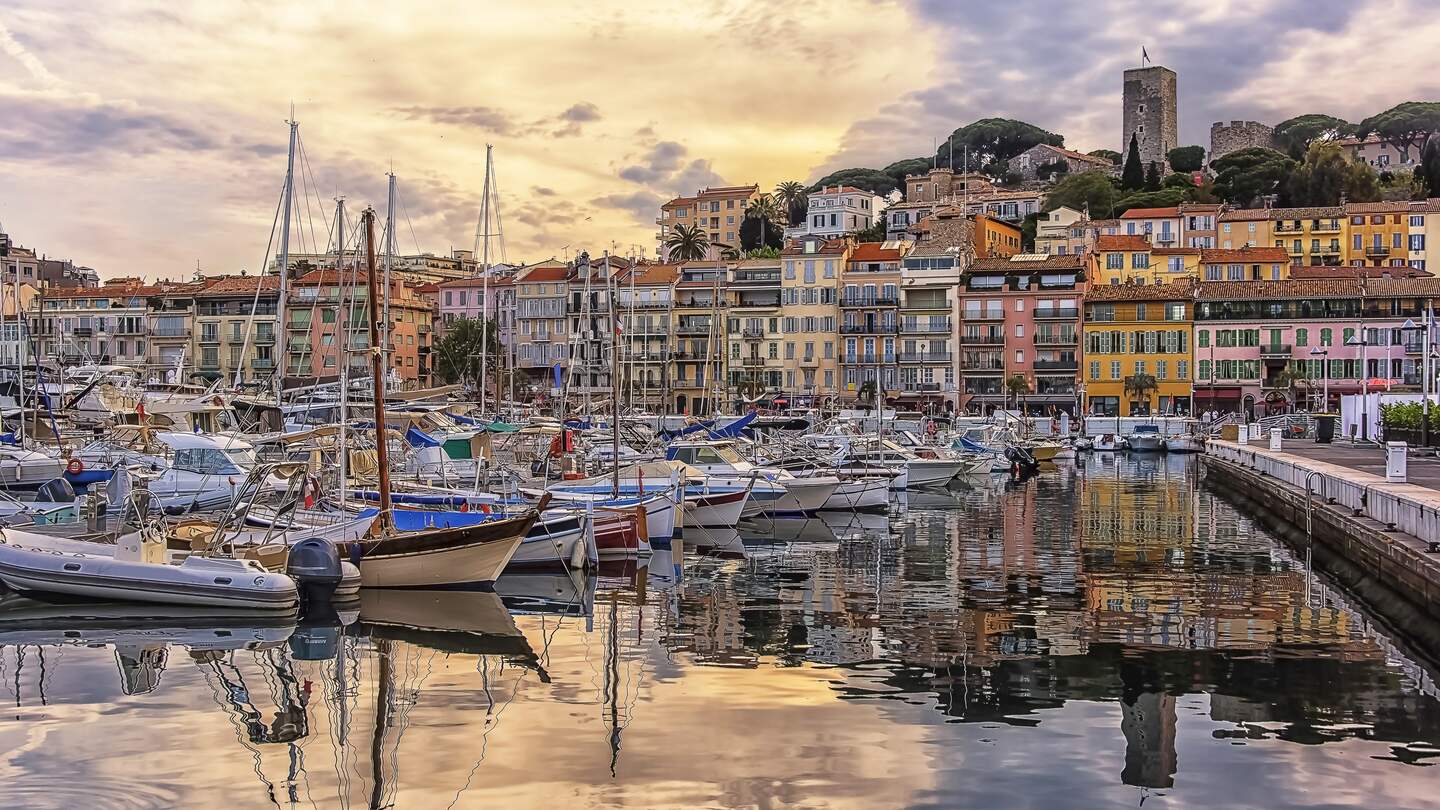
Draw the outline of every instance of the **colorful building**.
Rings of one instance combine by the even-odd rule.
[[[526,267],[515,276],[516,336],[516,366],[533,398],[541,395],[558,396],[563,382],[563,374],[569,359],[567,342],[566,301],[570,268],[557,260]]]
[[[758,185],[705,188],[693,196],[677,197],[663,204],[656,223],[659,227],[656,238],[658,243],[657,252],[662,261],[669,258],[665,242],[678,225],[696,226],[707,234],[711,247],[711,258],[718,258],[722,246],[739,247],[739,229],[750,201],[760,194]]]
[[[1084,393],[1087,413],[1102,416],[1139,416],[1155,414],[1188,414],[1192,412],[1193,386],[1193,312],[1194,286],[1189,279],[1173,283],[1154,285],[1129,284],[1091,287],[1085,297],[1084,346]],[[1146,375],[1154,380],[1154,388],[1137,389],[1133,383]]]
[[[975,258],[1009,257],[1021,252],[1021,230],[1018,223],[999,219],[987,214],[975,214],[971,216]]]
[[[1354,267],[1404,267],[1409,265],[1409,249],[1408,234],[1410,203],[1405,201],[1386,202],[1348,203],[1343,209],[1349,225],[1349,240],[1346,244],[1345,264]]]
[[[1224,249],[1202,250],[1200,258],[1203,273],[1202,280],[1206,282],[1231,281],[1277,281],[1289,278],[1291,263],[1285,249],[1277,247],[1249,247],[1238,249]]]
[[[673,413],[706,416],[720,412],[729,399],[726,394],[727,364],[724,348],[727,341],[726,318],[729,272],[726,263],[717,261],[686,262],[681,265],[674,292],[672,357],[674,369],[670,385]]]
[[[961,308],[961,407],[972,412],[985,412],[1007,404],[1022,404],[1031,412],[1046,413],[1056,409],[1076,413],[1080,345],[1081,301],[1085,293],[1086,258],[1078,255],[1048,256],[1026,254],[1004,259],[975,260],[962,276],[958,291]],[[1020,397],[1009,395],[1006,380],[1017,376],[1025,380],[1027,393]]]
[[[286,374],[300,378],[335,379],[345,364],[353,375],[370,375],[371,365],[366,350],[370,347],[367,272],[348,268],[343,270],[315,270],[292,280],[287,305],[288,328]],[[388,294],[391,346],[384,363],[389,367],[389,384],[403,390],[430,385],[433,309],[413,284],[392,276]],[[197,295],[197,326],[203,330],[204,303],[211,290]],[[383,282],[376,285],[384,295]],[[456,362],[442,357],[439,362]]]
[[[840,339],[841,345],[840,355],[842,398],[858,398],[866,383],[878,383],[881,395],[898,395],[900,375],[897,356],[901,275],[900,261],[910,244],[902,242],[897,246],[879,243],[860,243],[851,253],[842,278]]]
[[[212,280],[194,294],[193,342],[188,345],[188,354],[194,358],[193,368],[203,379],[248,382],[273,380],[279,366],[279,349],[277,345],[277,315],[280,279],[278,275],[260,276],[233,276]],[[176,341],[167,335],[161,344],[168,357],[177,351]],[[170,333],[184,321],[166,321],[164,331]]]
[[[846,239],[827,240],[807,235],[782,252],[781,301],[783,308],[781,327],[785,338],[783,356],[784,388],[798,403],[813,402],[839,394],[837,344],[840,310],[838,301],[841,288],[841,276],[854,244]]]
[[[670,369],[671,319],[674,303],[674,286],[679,277],[679,266],[671,264],[641,264],[634,268],[621,279],[617,289],[617,310],[622,324],[621,387],[630,402],[662,413],[669,401],[668,390]]]
[[[728,349],[730,357],[729,380],[736,393],[750,400],[778,396],[784,385],[784,362],[782,352],[785,342],[781,319],[782,283],[782,265],[780,259],[740,261],[732,267],[729,287]]]

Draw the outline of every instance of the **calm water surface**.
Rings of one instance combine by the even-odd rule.
[[[91,609],[92,617],[7,596],[0,607],[0,799],[6,807],[618,807],[1434,807],[1440,783],[1440,705],[1426,654],[1413,650],[1320,576],[1309,582],[1297,555],[1198,485],[1195,460],[1098,456],[1015,485],[1000,478],[910,498],[891,518],[840,516],[750,525],[700,538],[706,547],[573,581],[562,575],[506,576],[496,594],[378,592],[339,622],[272,626],[202,614],[153,617]]]

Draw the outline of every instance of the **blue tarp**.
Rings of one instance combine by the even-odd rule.
[[[402,531],[417,531],[432,528],[443,528],[473,526],[489,521],[504,518],[502,513],[489,514],[481,512],[432,511],[428,510],[396,510],[392,513],[395,527]]]
[[[960,449],[980,453],[988,453],[993,452],[993,449],[980,444],[964,437],[960,437],[956,442]]]
[[[681,437],[702,431],[709,431],[715,424],[715,420],[701,422],[687,426],[677,431],[662,430],[661,433],[665,438],[672,439]]]
[[[723,438],[738,438],[758,416],[758,411],[751,411],[739,419],[722,428],[712,431],[713,436]]]
[[[19,440],[16,436],[14,432],[8,433],[0,434],[0,444],[15,445],[21,444]]]
[[[406,432],[405,437],[406,441],[413,447],[439,447],[441,443],[432,436],[414,427],[410,427]]]

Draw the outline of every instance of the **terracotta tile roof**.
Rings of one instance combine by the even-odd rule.
[[[415,288],[415,292],[423,294],[438,294],[440,291],[440,285],[435,283],[429,283]]]
[[[1205,264],[1244,263],[1290,263],[1290,256],[1284,248],[1270,247],[1251,247],[1238,249],[1201,249],[1201,262]]]
[[[1086,261],[1085,256],[1077,254],[1047,255],[1040,258],[1028,259],[1002,258],[1004,257],[977,259],[971,263],[970,272],[1026,272],[1036,270],[1067,270],[1080,271],[1084,269]],[[1040,254],[1021,254],[1038,256]]]
[[[1343,266],[1316,266],[1296,265],[1291,268],[1290,273],[1291,278],[1356,278],[1360,277],[1371,278],[1426,278],[1433,277],[1433,273],[1407,266],[1403,267],[1365,267]]]
[[[1177,207],[1161,207],[1159,208],[1139,208],[1129,209],[1121,215],[1120,219],[1170,218],[1179,217],[1179,211]]]
[[[539,282],[556,282],[566,280],[569,274],[569,268],[562,266],[537,266],[523,271],[517,279],[518,283]]]
[[[1104,219],[1100,220],[1089,220],[1076,223],[1076,227],[1095,228],[1118,227],[1120,223],[1120,219]]]
[[[1184,214],[1189,213],[1216,213],[1222,210],[1223,206],[1219,204],[1189,203],[1181,203],[1177,207],[1180,213]]]
[[[805,253],[802,241],[798,240],[792,245],[785,248],[781,252],[783,256],[830,255],[844,253],[848,245],[846,240],[842,238],[827,240],[820,244],[814,253]]]
[[[46,290],[43,297],[47,299],[120,298],[147,297],[162,295],[185,295],[194,293],[203,288],[203,284],[161,281],[151,285],[131,281],[126,283],[117,284],[111,283],[98,287],[91,288],[77,287],[53,288]]]
[[[661,205],[662,209],[694,204],[696,201],[696,197],[677,197]]]
[[[1336,278],[1332,279],[1298,279],[1267,281],[1235,281],[1201,282],[1198,286],[1198,299],[1207,301],[1226,300],[1270,300],[1320,298],[1347,298],[1360,296],[1360,285],[1358,280],[1353,278]]]
[[[883,242],[864,242],[857,245],[851,253],[850,262],[870,262],[899,261],[901,257],[901,251],[897,248],[885,248]]]
[[[838,186],[834,187],[823,187],[820,191],[811,193],[807,196],[833,195],[849,193],[865,193],[862,189],[849,186]]]
[[[1348,203],[1343,207],[1346,214],[1384,213],[1407,213],[1410,209],[1410,201],[1376,201],[1374,202],[1356,202]]]
[[[1266,221],[1316,219],[1331,219],[1345,216],[1345,209],[1340,206],[1327,206],[1323,207],[1234,209],[1221,213],[1219,220],[1223,222],[1228,221]]]
[[[667,286],[673,284],[679,276],[679,265],[673,264],[652,264],[637,268],[633,276],[633,283],[637,286]],[[625,283],[631,283],[628,276]]]
[[[196,293],[196,297],[206,297],[249,294],[253,296],[258,288],[267,293],[278,293],[280,279],[278,275],[267,275],[261,276],[227,276],[216,279],[207,280],[205,287]]]
[[[1152,255],[1162,256],[1171,255],[1201,255],[1203,249],[1190,247],[1176,247],[1172,248],[1158,247],[1151,250]]]
[[[1085,296],[1086,302],[1137,301],[1170,301],[1193,298],[1195,291],[1194,286],[1186,279],[1167,284],[1146,285],[1132,284],[1106,285],[1094,285],[1087,290]]]
[[[1367,278],[1364,283],[1365,295],[1369,297],[1400,297],[1419,296],[1440,298],[1440,278],[1429,276],[1413,278]]]
[[[1103,234],[1098,236],[1095,248],[1096,251],[1151,251],[1151,244],[1141,235],[1107,235]]]
[[[1114,165],[1109,159],[1089,155],[1064,148],[1047,144],[1037,144],[1037,147],[1043,147],[1046,151],[1050,151],[1072,159],[1103,166],[1110,167]]]

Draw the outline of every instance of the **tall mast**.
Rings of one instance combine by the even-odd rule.
[[[481,359],[479,374],[480,413],[484,415],[487,396],[486,372],[488,361],[488,327],[487,310],[491,309],[489,294],[489,246],[490,232],[492,168],[493,164],[493,145],[486,144],[486,163],[483,184],[481,209],[476,234],[476,248],[475,253],[479,254],[482,277],[482,293],[480,314],[482,323]]]
[[[396,199],[396,177],[392,170],[388,175],[387,212],[384,266],[382,337],[384,349],[387,353],[391,351],[391,339],[390,300],[392,262],[395,253]]]
[[[611,311],[609,316],[612,321],[608,329],[611,339],[610,376],[612,404],[612,459],[614,463],[613,481],[616,498],[620,496],[620,482],[619,425],[620,421],[619,376],[619,330],[617,326],[619,316],[615,295],[614,274],[611,270],[610,257],[607,251],[604,266],[607,272],[606,289]],[[643,491],[638,494],[643,499]]]
[[[288,366],[288,324],[286,318],[286,310],[288,291],[289,244],[292,203],[294,192],[294,165],[298,134],[298,123],[294,118],[293,104],[289,124],[289,140],[286,176],[283,195],[283,215],[281,227],[279,282],[277,305],[277,324],[281,335],[283,364]],[[275,386],[277,405],[279,401],[285,372],[283,366],[275,377]]]
[[[381,531],[386,531],[391,525],[391,504],[384,404],[385,394],[384,371],[385,362],[383,352],[379,350],[379,308],[375,250],[373,232],[375,212],[368,207],[363,215],[366,238],[367,266],[367,304],[369,312],[369,329],[372,381],[376,430],[378,479]]]
[[[346,498],[348,482],[348,457],[349,447],[347,439],[348,419],[349,365],[349,334],[353,304],[346,305],[346,293],[340,292],[336,301],[339,354],[338,360],[340,385],[339,414],[338,469],[339,477],[339,501],[342,507]],[[335,268],[337,291],[350,291],[349,299],[353,302],[353,286],[346,284],[343,270],[345,206],[344,197],[336,197],[336,218],[337,250]],[[323,334],[323,315],[321,329]]]

